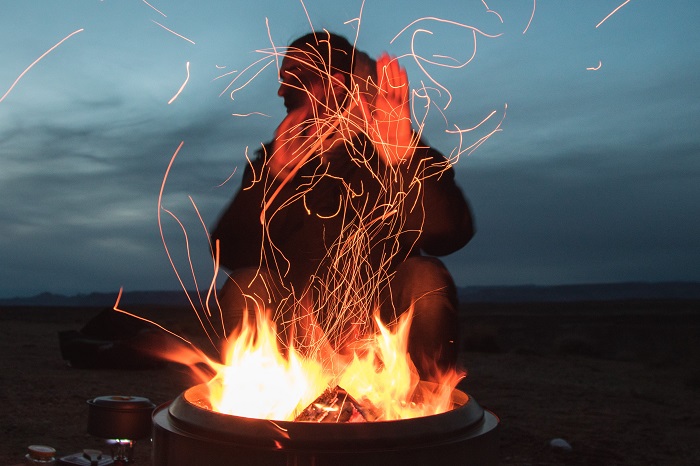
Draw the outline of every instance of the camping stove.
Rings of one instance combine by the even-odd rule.
[[[433,464],[470,464],[489,465],[498,463],[498,418],[460,390],[454,390],[452,396],[454,409],[441,414],[403,420],[354,423],[323,423],[263,420],[218,413],[210,410],[206,385],[202,384],[193,387],[180,394],[175,400],[156,409],[153,416],[153,466],[190,466],[194,464],[221,465],[239,464],[248,465],[342,466],[351,465],[375,466],[390,464],[401,464],[405,466]]]

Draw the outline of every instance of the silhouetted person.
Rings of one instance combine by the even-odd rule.
[[[288,47],[280,66],[280,95],[288,113],[275,131],[274,139],[262,148],[243,174],[242,186],[215,226],[211,239],[220,241],[220,264],[230,272],[219,298],[228,332],[246,308],[251,312],[255,307],[270,308],[283,336],[295,335],[301,348],[318,328],[332,337],[330,342],[337,350],[349,345],[367,329],[367,319],[358,319],[380,308],[382,321],[389,323],[413,306],[414,312],[408,349],[423,379],[430,379],[437,371],[455,367],[458,349],[457,293],[449,272],[437,258],[462,248],[474,236],[470,208],[454,179],[453,169],[441,154],[422,143],[411,125],[408,77],[395,58],[383,54],[375,63],[339,35],[317,32],[300,37]]]

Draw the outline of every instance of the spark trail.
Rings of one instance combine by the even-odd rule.
[[[178,33],[158,22],[154,20],[151,20],[151,21],[165,30],[178,37],[194,45],[195,43],[194,41]]]
[[[172,104],[178,97],[181,93],[187,84],[189,80],[190,76],[190,61],[186,62],[186,78],[179,89],[173,97],[168,101],[168,105]]]
[[[2,102],[29,70],[33,67],[45,57],[54,50],[67,40],[77,34],[85,30],[82,28],[71,33],[62,39],[57,43],[46,51],[27,67],[15,80],[6,92],[0,98],[0,102]]]
[[[623,7],[628,3],[631,1],[629,0],[625,0],[623,3],[618,6],[599,22],[595,27],[597,28],[603,24],[605,22],[619,10]]]
[[[151,4],[145,0],[142,0],[142,2],[159,14],[164,17],[167,17],[167,15],[163,13],[163,12],[156,8]]]

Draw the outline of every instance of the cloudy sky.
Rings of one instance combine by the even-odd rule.
[[[206,286],[212,276],[206,237],[196,211],[210,227],[238,187],[246,153],[268,139],[283,113],[274,63],[263,70],[265,54],[256,51],[286,44],[312,27],[329,29],[358,39],[358,47],[374,56],[385,50],[400,57],[414,51],[446,66],[428,65],[422,71],[409,56],[402,58],[414,88],[428,87],[433,104],[425,134],[430,144],[450,155],[492,134],[476,151],[463,151],[456,165],[458,179],[473,208],[479,232],[470,244],[446,260],[459,285],[562,284],[594,282],[700,280],[700,53],[700,8],[695,1],[605,0],[570,1],[552,0],[379,0],[330,2],[322,0],[191,1],[183,0],[4,0],[0,30],[0,297],[30,296],[45,291],[68,294],[98,291],[176,289],[180,286],[164,248],[158,228],[158,197],[169,161],[182,141],[163,191],[162,221],[167,246],[187,288],[194,286],[186,262],[188,244],[199,286]],[[483,124],[459,138],[452,130],[474,127]]]

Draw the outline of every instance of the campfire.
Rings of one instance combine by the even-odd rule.
[[[171,403],[159,407],[154,413],[154,465],[231,464],[308,465],[395,464],[416,465],[435,464],[436,459],[447,464],[495,464],[497,456],[497,418],[465,393],[455,388],[462,375],[456,371],[448,372],[435,382],[420,381],[406,349],[406,344],[411,315],[409,311],[391,330],[375,319],[378,332],[349,355],[341,354],[324,355],[324,359],[313,359],[290,347],[285,352],[279,345],[274,323],[260,314],[254,327],[247,319],[228,342],[223,363],[206,362],[218,372],[208,380],[188,389]],[[180,352],[175,360],[202,361],[202,354],[183,356]]]

